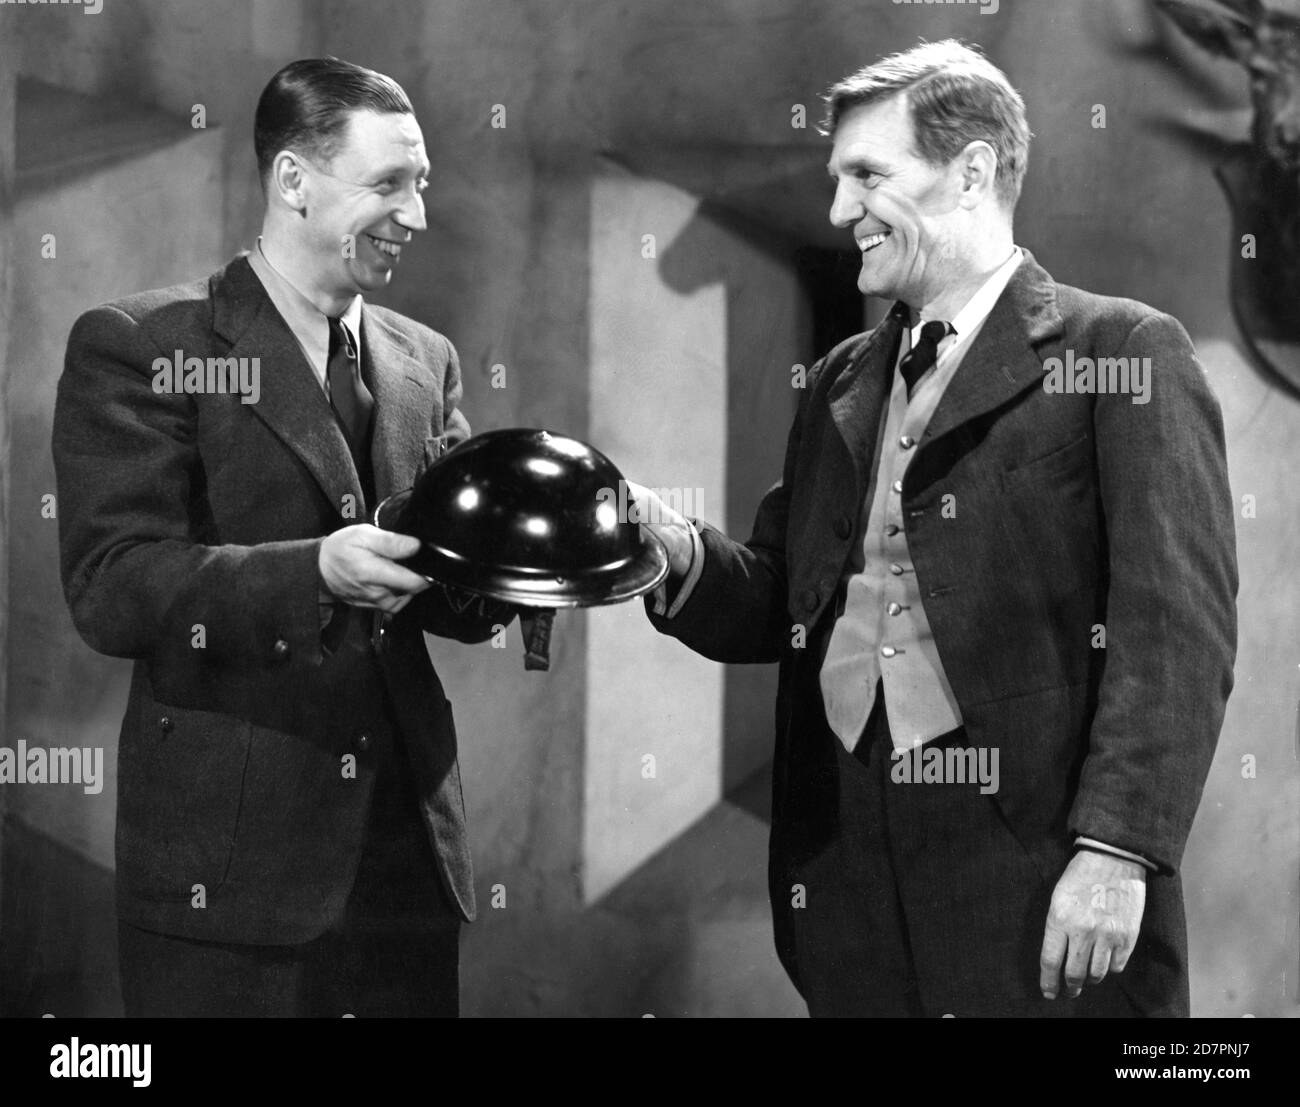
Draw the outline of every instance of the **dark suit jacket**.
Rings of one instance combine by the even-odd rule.
[[[325,534],[370,517],[356,469],[332,408],[293,336],[242,254],[207,280],[134,296],[88,311],[73,326],[57,397],[52,443],[58,484],[62,576],[74,623],[88,644],[102,653],[136,660],[118,754],[117,878],[119,914],[139,926],[201,939],[277,944],[310,941],[340,916],[358,864],[379,754],[401,730],[429,835],[451,900],[468,920],[476,912],[451,708],[429,660],[420,626],[468,641],[487,638],[493,626],[480,610],[457,617],[432,588],[399,615],[376,651],[370,613],[349,608],[346,634],[332,651],[322,648],[317,551]],[[429,460],[468,435],[455,350],[440,334],[390,311],[366,305],[362,318],[363,351],[376,403],[372,454],[377,497],[407,488]],[[177,395],[154,392],[152,363],[180,349],[185,357],[260,357],[261,401],[245,405],[237,395]],[[204,885],[206,907],[192,907],[194,885]]]
[[[1046,880],[1056,881],[1068,861],[1076,833],[1140,853],[1162,868],[1150,882],[1140,946],[1121,984],[1146,1012],[1178,1013],[1186,1007],[1186,940],[1177,870],[1213,754],[1234,674],[1236,572],[1233,519],[1220,411],[1184,329],[1172,318],[1134,301],[1101,297],[1058,284],[1027,255],[943,395],[906,474],[901,501],[908,544],[934,638],[972,746],[1000,749],[999,807]],[[820,711],[816,669],[863,500],[889,378],[861,371],[872,350],[874,331],[843,342],[813,368],[791,431],[781,480],[760,503],[752,537],[742,546],[706,524],[704,575],[675,619],[652,617],[656,627],[721,662],[780,662],[770,880],[780,954],[797,985],[789,897],[802,863],[834,829],[818,783],[827,768],[808,743],[813,710]],[[1070,350],[1078,357],[1151,357],[1151,401],[1134,405],[1129,395],[1051,395],[1044,390],[1043,360]],[[918,956],[978,956],[978,949],[925,950]],[[810,630],[806,648],[792,647],[794,623]],[[923,889],[907,916],[926,917]],[[1096,624],[1105,625],[1105,648],[1093,647]],[[948,495],[956,516],[942,512]]]

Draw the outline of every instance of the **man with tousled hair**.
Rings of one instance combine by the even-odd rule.
[[[1030,139],[1023,102],[1004,74],[974,49],[948,40],[887,57],[836,85],[828,96],[833,225],[850,233],[862,259],[857,288],[894,304],[879,327],[841,343],[813,367],[800,397],[780,481],[763,498],[746,544],[679,517],[657,527],[672,555],[670,586],[647,603],[654,626],[716,661],[780,663],[769,876],[778,954],[813,1015],[1103,1017],[1188,1014],[1187,943],[1178,866],[1215,747],[1233,677],[1237,576],[1221,414],[1182,325],[1148,306],[1059,285],[1012,236]],[[1083,374],[1067,394],[1046,385],[1045,365],[1072,354],[1074,367],[1120,357],[1153,366],[1145,396],[1118,394]],[[997,752],[997,790],[912,767],[968,764]],[[663,506],[641,489],[646,517]]]

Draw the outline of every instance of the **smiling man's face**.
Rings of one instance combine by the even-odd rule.
[[[958,199],[961,191],[960,158],[946,166],[932,166],[917,153],[908,103],[902,94],[850,109],[841,117],[835,131],[828,170],[836,187],[829,218],[834,226],[851,231],[862,258],[858,287],[864,294],[903,301],[916,309],[937,299],[947,287],[960,278],[960,262],[967,252],[959,238],[964,231]]]
[[[411,114],[352,111],[337,150],[327,164],[306,158],[306,243],[317,288],[341,299],[387,286],[400,259],[403,245],[427,226],[421,194],[427,186],[430,169],[420,128]]]

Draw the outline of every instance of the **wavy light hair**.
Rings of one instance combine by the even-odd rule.
[[[1024,101],[1003,73],[975,48],[953,39],[921,45],[886,57],[833,85],[824,98],[828,108],[820,131],[832,137],[845,112],[901,94],[907,97],[918,154],[933,166],[946,165],[972,141],[983,140],[991,146],[997,157],[995,193],[1008,209],[1015,208],[1026,172],[1031,135],[1026,118]]]

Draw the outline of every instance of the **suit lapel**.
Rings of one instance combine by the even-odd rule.
[[[214,330],[231,344],[227,357],[259,357],[261,369],[259,402],[251,406],[255,414],[302,460],[338,511],[342,512],[349,494],[357,505],[365,505],[360,482],[345,438],[320,383],[289,328],[275,308],[243,254],[212,278],[210,287],[214,308]],[[361,521],[360,510],[355,521]]]
[[[1042,361],[1035,348],[1064,332],[1053,280],[1028,250],[948,385],[918,446],[922,448],[964,423],[994,409],[1042,379]],[[854,504],[863,502],[882,414],[894,381],[891,353],[896,353],[895,334],[886,318],[871,334],[863,348],[829,387],[827,397],[831,417],[852,459],[856,478]]]
[[[864,495],[882,411],[890,390],[893,377],[893,361],[904,322],[896,304],[888,316],[873,331],[861,351],[830,385],[827,395],[831,417],[852,458],[857,480],[855,502],[860,502]]]
[[[419,465],[424,457],[425,440],[431,432],[431,396],[421,376],[422,369],[407,338],[384,322],[363,303],[362,320],[362,348],[375,405],[371,458],[373,464],[377,502],[412,485]]]
[[[1035,348],[1064,332],[1054,282],[1027,250],[1024,257],[953,376],[937,406],[919,445],[923,447],[961,425],[1001,406],[1024,389],[1042,381],[1042,361]]]

